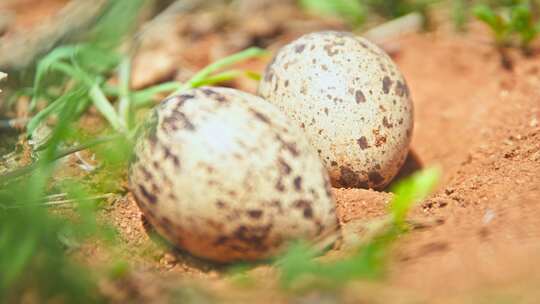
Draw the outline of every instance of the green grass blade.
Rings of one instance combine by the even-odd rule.
[[[226,82],[234,79],[244,74],[242,71],[232,70],[231,71],[227,71],[211,76],[208,77],[198,82],[196,82],[192,83],[192,87],[195,88],[197,87],[213,85]]]
[[[78,68],[69,64],[61,62],[58,62],[51,64],[50,69],[58,71],[64,73],[64,74],[73,78],[77,80],[87,87],[92,87],[94,84],[94,82],[85,72]]]
[[[170,95],[175,95],[180,93],[186,90],[194,87],[194,84],[201,83],[212,74],[218,71],[229,67],[235,64],[245,60],[266,55],[267,51],[255,47],[253,47],[240,52],[224,58],[213,63],[204,68],[197,73],[184,85],[179,89]]]
[[[510,33],[511,25],[493,10],[489,6],[482,4],[474,6],[473,13],[476,18],[484,23],[490,27],[493,32],[495,36],[495,42],[499,45],[504,45],[508,43],[508,36]]]
[[[125,132],[125,126],[113,107],[106,97],[102,90],[100,89],[99,85],[95,84],[90,88],[89,95],[94,105],[111,125],[113,129],[119,132]]]
[[[89,88],[89,95],[93,103],[100,112],[116,131],[124,132],[126,127],[123,121],[118,115],[113,107],[110,103],[101,89],[97,81],[92,81],[89,75],[88,75],[83,71],[66,63],[54,63],[51,67],[79,80],[79,81]]]
[[[32,99],[30,105],[30,111],[34,111],[37,104],[37,100],[41,95],[41,84],[43,79],[53,64],[60,62],[65,59],[71,58],[76,53],[80,46],[65,46],[57,48],[52,51],[42,59],[38,63],[34,79],[34,90]]]
[[[396,225],[402,225],[409,210],[419,201],[423,200],[432,191],[439,181],[441,174],[439,168],[433,167],[416,173],[411,177],[400,182],[392,189],[395,194],[390,204],[390,214],[392,215],[393,221]]]
[[[179,82],[164,82],[166,83],[159,84],[155,86],[147,88],[138,92],[134,93],[133,100],[134,98],[134,106],[137,108],[149,106],[153,103],[154,96],[158,94],[172,92],[177,90],[181,88],[183,84]]]
[[[50,104],[44,109],[38,113],[28,122],[27,127],[27,132],[28,136],[31,136],[35,130],[39,125],[42,122],[53,113],[58,111],[65,103],[71,99],[72,95],[68,93],[68,94],[62,96],[54,101]]]
[[[169,93],[177,90],[183,86],[183,84],[175,81],[166,82],[134,92],[132,92],[131,97],[133,105],[136,108],[146,107],[151,106],[154,102],[154,97],[159,94],[165,93]],[[120,95],[118,88],[105,85],[103,88],[104,94],[111,96],[116,97]]]

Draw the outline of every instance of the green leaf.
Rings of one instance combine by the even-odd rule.
[[[509,44],[509,42],[511,31],[511,25],[509,21],[505,20],[502,16],[498,14],[487,5],[480,4],[474,7],[473,13],[477,19],[483,22],[490,27],[493,32],[495,36],[495,41],[499,46]]]
[[[245,73],[247,77],[251,79],[256,81],[260,81],[262,77],[260,73],[252,71],[246,71]]]
[[[521,43],[522,48],[528,48],[529,44],[535,39],[538,34],[538,32],[533,22],[533,19],[530,7],[527,5],[518,5],[513,7],[511,11],[511,24],[512,30],[520,35]]]
[[[521,31],[527,30],[532,27],[532,16],[529,7],[524,5],[520,5],[513,7],[511,11],[511,24],[513,29],[520,32]]]
[[[394,224],[400,225],[405,222],[405,218],[411,208],[419,201],[423,200],[431,192],[438,182],[440,178],[440,169],[433,167],[416,173],[411,177],[400,182],[391,190],[395,194],[390,203],[390,213],[392,216]]]

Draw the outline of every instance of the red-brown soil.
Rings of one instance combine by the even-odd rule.
[[[540,54],[526,58],[518,52],[512,52],[513,70],[501,68],[499,55],[489,42],[489,37],[480,25],[474,25],[468,34],[458,34],[443,26],[430,33],[409,34],[394,41],[394,58],[408,81],[415,107],[415,126],[410,156],[404,172],[434,165],[441,166],[443,178],[437,192],[414,209],[410,217],[418,225],[397,242],[390,265],[388,277],[380,282],[354,283],[344,288],[342,298],[313,294],[294,299],[301,303],[321,302],[414,303],[481,303],[486,302],[533,303],[540,298],[540,264],[540,200]],[[219,299],[226,302],[288,302],[287,297],[275,291],[274,271],[267,265],[257,267],[252,273],[264,282],[249,291],[230,282],[223,269],[161,245],[150,237],[132,197],[128,195],[105,207],[102,213],[104,221],[111,222],[120,232],[121,240],[116,253],[133,267],[127,278],[115,283],[104,282],[101,290],[113,300],[123,302],[129,299],[147,302],[166,302],[163,290],[194,284],[182,292],[182,298],[203,302]],[[335,189],[339,215],[345,227],[355,220],[374,219],[384,214],[389,195],[365,190]],[[182,44],[191,44],[191,48],[169,48],[180,52],[172,62],[188,62],[189,69],[202,66],[213,59],[217,47],[227,53],[247,45],[240,43],[226,48],[217,28],[200,30],[200,37],[192,41],[180,39]],[[275,33],[269,30],[265,37],[273,48],[306,31],[328,26],[328,22],[311,25],[296,32],[282,26]],[[81,251],[80,256],[91,264],[107,263],[113,256],[97,244],[90,244]],[[174,75],[183,79],[183,70],[176,68],[162,73],[160,77]],[[239,81],[232,85],[249,90],[255,89],[251,83]],[[249,64],[252,69],[262,69],[263,62],[256,61]]]
[[[475,303],[481,299],[523,300],[532,301],[540,296],[540,292],[534,286],[540,282],[540,267],[536,262],[540,257],[540,93],[540,62],[535,58],[524,58],[519,53],[512,54],[515,61],[513,71],[507,71],[500,66],[498,54],[486,41],[486,36],[479,30],[465,36],[442,30],[434,33],[412,35],[399,39],[399,51],[394,58],[408,81],[415,104],[415,128],[408,165],[412,169],[436,165],[442,168],[443,178],[438,191],[414,210],[410,219],[421,224],[398,242],[385,286],[366,289],[367,299],[385,299],[382,295],[391,292],[405,301],[420,300]],[[335,189],[341,221],[346,223],[358,219],[372,219],[384,214],[388,196],[372,191],[348,189]],[[155,266],[162,272],[199,277],[215,282],[220,273],[182,254],[163,252]],[[117,203],[111,216],[120,223],[120,230],[126,233],[128,248],[138,248],[142,238],[146,241],[134,202],[125,200]],[[353,294],[347,299],[354,301],[363,297]],[[271,302],[277,298],[266,298]]]
[[[482,34],[461,36],[443,32],[425,35],[414,35],[401,40],[402,48],[396,60],[409,82],[415,103],[416,124],[412,148],[424,166],[438,164],[443,168],[444,177],[440,190],[414,212],[413,217],[428,220],[439,219],[441,224],[411,233],[402,241],[392,272],[392,280],[398,286],[417,289],[428,295],[449,296],[473,290],[495,291],[522,281],[532,284],[540,279],[540,269],[535,261],[540,257],[540,129],[538,121],[540,117],[540,63],[537,58],[525,58],[515,53],[514,71],[510,72],[501,68],[498,56]]]

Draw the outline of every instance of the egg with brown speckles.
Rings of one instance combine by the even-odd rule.
[[[136,141],[134,156],[130,164],[129,183],[130,189],[144,215],[160,234],[174,244],[197,256],[215,261],[226,262],[267,258],[277,254],[292,239],[312,239],[331,232],[338,227],[328,174],[318,156],[301,130],[274,106],[259,97],[232,89],[206,87],[191,90],[163,101],[149,115]]]
[[[366,39],[342,32],[316,32],[301,37],[282,48],[267,67],[259,87],[259,95],[274,104],[302,127],[311,143],[317,150],[329,173],[334,187],[383,189],[395,176],[406,159],[413,129],[413,106],[406,82],[396,65],[385,52]]]

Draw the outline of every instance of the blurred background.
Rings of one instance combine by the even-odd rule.
[[[540,1],[532,0],[222,0],[0,0],[0,71],[8,74],[0,83],[0,295],[1,303],[182,303],[247,302],[258,300],[267,303],[379,303],[398,302],[432,303],[434,298],[449,303],[513,303],[540,298],[537,287],[540,272],[533,262],[540,256],[539,163],[539,65]],[[297,293],[283,292],[271,266],[226,267],[199,260],[166,245],[149,230],[126,187],[130,140],[148,110],[166,96],[181,89],[186,83],[194,87],[207,84],[227,86],[255,93],[261,73],[275,52],[282,46],[306,33],[324,30],[351,31],[376,43],[395,60],[409,83],[415,104],[416,124],[411,154],[401,177],[428,165],[439,164],[444,174],[438,191],[412,212],[418,225],[390,252],[384,263],[369,261],[366,268],[383,276],[358,283],[357,277],[342,273],[339,287],[315,284]],[[384,215],[389,198],[383,194],[334,189],[343,226],[355,219],[370,220]],[[204,67],[217,62],[220,68],[196,83],[192,81]]]

